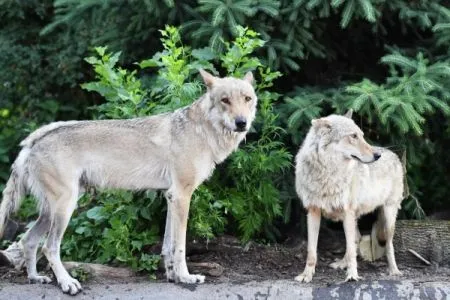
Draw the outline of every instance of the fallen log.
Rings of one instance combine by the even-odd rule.
[[[215,277],[217,277],[221,276],[224,270],[224,269],[220,264],[211,262],[188,262],[187,265],[191,273],[199,273]]]
[[[128,268],[122,267],[113,267],[100,264],[92,263],[86,263],[69,261],[67,262],[63,262],[64,267],[70,272],[75,269],[82,269],[90,275],[94,277],[115,279],[122,278],[129,278],[137,275],[135,272]]]
[[[81,269],[88,273],[94,277],[113,278],[125,278],[135,276],[138,274],[131,269],[124,267],[111,267],[106,265],[91,263],[87,263],[68,261],[70,262],[63,262],[63,264],[68,271],[76,269]],[[0,250],[0,265],[14,267],[19,270],[23,268],[25,260],[23,250],[21,244],[17,242],[13,242],[6,250]],[[188,262],[188,268],[193,272],[197,272],[211,276],[217,277],[222,275],[224,269],[220,264],[208,262]],[[42,257],[42,253],[38,255],[38,260]]]
[[[393,242],[394,243],[395,253],[397,263],[413,267],[419,267],[428,265],[439,266],[450,266],[450,221],[444,220],[400,220],[396,222],[396,229]],[[377,259],[385,255],[385,247],[381,247],[378,243],[374,234],[371,236],[363,236],[360,243],[360,253],[363,258],[370,261]]]
[[[433,265],[438,266],[450,266],[450,221],[444,220],[402,220],[397,222],[396,227],[396,232],[394,238],[394,244],[397,260],[402,263],[412,266],[425,265],[422,261],[412,254],[410,250],[414,251],[427,260]]]

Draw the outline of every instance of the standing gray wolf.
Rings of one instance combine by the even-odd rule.
[[[357,249],[356,244],[360,237],[357,222],[358,217],[379,208],[378,220],[375,224],[378,239],[386,242],[386,249],[389,273],[393,275],[402,275],[397,267],[394,255],[393,240],[397,212],[403,199],[403,167],[397,155],[385,148],[373,147],[364,140],[363,133],[351,118],[351,111],[344,116],[332,115],[312,121],[312,125],[296,157],[296,190],[305,208],[308,212],[307,219],[308,245],[306,266],[303,273],[297,276],[296,280],[302,282],[310,282],[315,272],[317,257],[317,246],[321,215],[343,223],[346,239],[346,253],[342,259],[331,264],[333,268],[347,268],[346,281],[360,279],[357,272]]]
[[[126,120],[80,121],[56,122],[38,129],[21,142],[22,149],[12,167],[12,173],[3,192],[3,200],[0,207],[0,234],[9,215],[20,207],[20,199],[28,192],[39,200],[40,215],[33,227],[28,230],[19,242],[22,246],[29,280],[44,283],[51,282],[50,278],[38,274],[36,270],[36,255],[39,239],[49,232],[42,249],[63,291],[72,294],[78,293],[81,289],[79,282],[68,274],[60,259],[60,246],[63,235],[85,184],[104,187],[134,190],[153,189],[165,189],[168,207],[162,252],[168,281],[188,283],[199,283],[204,281],[204,276],[189,274],[185,258],[186,231],[191,195],[198,186],[211,175],[216,165],[226,159],[238,146],[245,136],[255,117],[257,100],[253,86],[253,75],[249,71],[243,79],[231,78],[218,78],[200,69],[201,76],[207,88],[206,93],[191,105],[169,113],[142,118]]]

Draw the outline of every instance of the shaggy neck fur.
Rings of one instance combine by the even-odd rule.
[[[208,93],[206,93],[192,104],[184,110],[187,118],[191,120],[197,134],[209,147],[213,153],[214,157],[214,162],[217,164],[221,162],[232,152],[236,150],[240,142],[245,138],[246,132],[234,132],[225,127],[223,123],[220,115],[214,112],[215,107]]]
[[[305,207],[314,206],[329,211],[344,208],[345,199],[349,197],[348,192],[350,189],[347,187],[352,184],[353,178],[356,170],[357,162],[343,158],[342,154],[337,153],[327,147],[332,147],[331,142],[323,139],[313,133],[311,129],[306,138],[302,147],[297,156],[297,174],[300,183],[297,187],[297,191],[302,199]],[[321,199],[320,204],[314,200]],[[341,161],[341,163],[336,163],[336,161]]]

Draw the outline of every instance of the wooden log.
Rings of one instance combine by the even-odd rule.
[[[64,267],[69,271],[76,269],[82,269],[94,277],[109,278],[129,278],[137,275],[135,272],[128,268],[120,267],[112,267],[100,264],[91,263],[87,263],[68,261],[70,262],[63,262]]]
[[[23,249],[21,245],[21,243],[15,242],[13,242],[8,248],[4,250],[0,250],[0,265],[13,267],[18,270],[22,269],[25,265],[25,261]]]
[[[396,259],[398,263],[410,266],[425,266],[425,263],[410,251],[415,252],[433,265],[444,266],[450,266],[450,221],[444,220],[399,220],[396,224],[396,230],[394,238],[394,244]]]
[[[195,273],[200,273],[215,277],[217,277],[221,276],[224,270],[224,269],[220,264],[212,262],[188,262],[187,264],[190,271],[190,272]]]
[[[104,265],[91,263],[87,263],[68,261],[70,262],[63,262],[63,264],[68,271],[75,269],[82,269],[94,277],[119,278],[125,278],[135,276],[137,273],[128,268],[122,267],[112,267]],[[0,265],[14,267],[18,270],[24,268],[24,255],[22,247],[20,243],[14,242],[6,250],[0,250]],[[219,264],[211,262],[188,262],[188,267],[196,272],[199,272],[211,276],[217,277],[222,275],[224,268]],[[42,256],[41,252],[38,256],[38,261]],[[161,261],[161,267],[163,271],[163,265]]]
[[[413,267],[417,267],[429,265],[438,266],[450,266],[450,221],[442,220],[432,220],[401,220],[397,221],[395,234],[393,244],[394,242],[395,254],[397,263]],[[362,237],[359,245],[359,251],[360,255],[364,260],[373,261],[385,256],[385,247],[380,245],[377,241],[376,233],[373,229],[371,235],[366,235]]]

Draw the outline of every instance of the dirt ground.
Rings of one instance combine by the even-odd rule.
[[[277,244],[272,245],[250,244],[248,250],[241,246],[237,240],[231,237],[222,237],[215,243],[199,250],[195,249],[188,257],[188,261],[197,262],[216,262],[225,268],[222,275],[217,277],[207,276],[206,282],[217,283],[226,282],[241,283],[239,282],[285,279],[292,279],[304,270],[306,255],[306,241],[289,241],[283,245]],[[318,262],[313,282],[325,286],[344,281],[346,275],[344,270],[335,270],[329,267],[334,260],[343,256],[345,251],[345,238],[342,232],[332,232],[319,239]],[[399,268],[403,273],[402,279],[412,279],[417,282],[436,281],[450,281],[450,267],[435,267],[421,266],[420,262],[414,266],[408,266],[398,262]],[[401,279],[398,277],[392,277],[387,275],[387,263],[385,258],[375,262],[366,262],[358,258],[358,268],[359,274],[365,280],[394,279]]]
[[[210,276],[206,270],[193,268],[189,271],[194,273],[199,272],[206,275],[206,283],[233,283],[237,284],[252,281],[256,281],[286,279],[290,280],[303,271],[306,255],[306,241],[299,239],[289,239],[283,244],[275,244],[267,245],[252,243],[243,246],[235,237],[224,236],[208,243],[192,242],[188,244],[187,262],[217,263],[223,268],[223,272],[218,276]],[[331,269],[328,265],[336,259],[343,256],[345,249],[345,239],[342,232],[334,232],[330,231],[321,235],[319,241],[318,264],[313,282],[317,286],[326,286],[342,282],[345,278],[345,271]],[[426,266],[421,267],[420,262],[414,266],[408,266],[398,262],[399,268],[404,274],[401,279],[410,279],[417,283],[437,281],[450,282],[450,268],[446,267]],[[375,262],[365,262],[358,258],[358,268],[359,274],[364,280],[399,279],[398,277],[389,277],[386,272],[386,263],[385,258]],[[19,271],[3,266],[0,270],[0,282],[23,283],[27,282],[25,271]],[[82,284],[88,287],[90,283],[101,283],[107,284],[138,282],[148,280],[148,276],[137,276],[117,279],[93,278]],[[156,275],[156,281],[165,282],[164,272],[161,268]],[[45,267],[43,272],[50,273]],[[43,260],[41,260],[41,270],[43,267]]]

